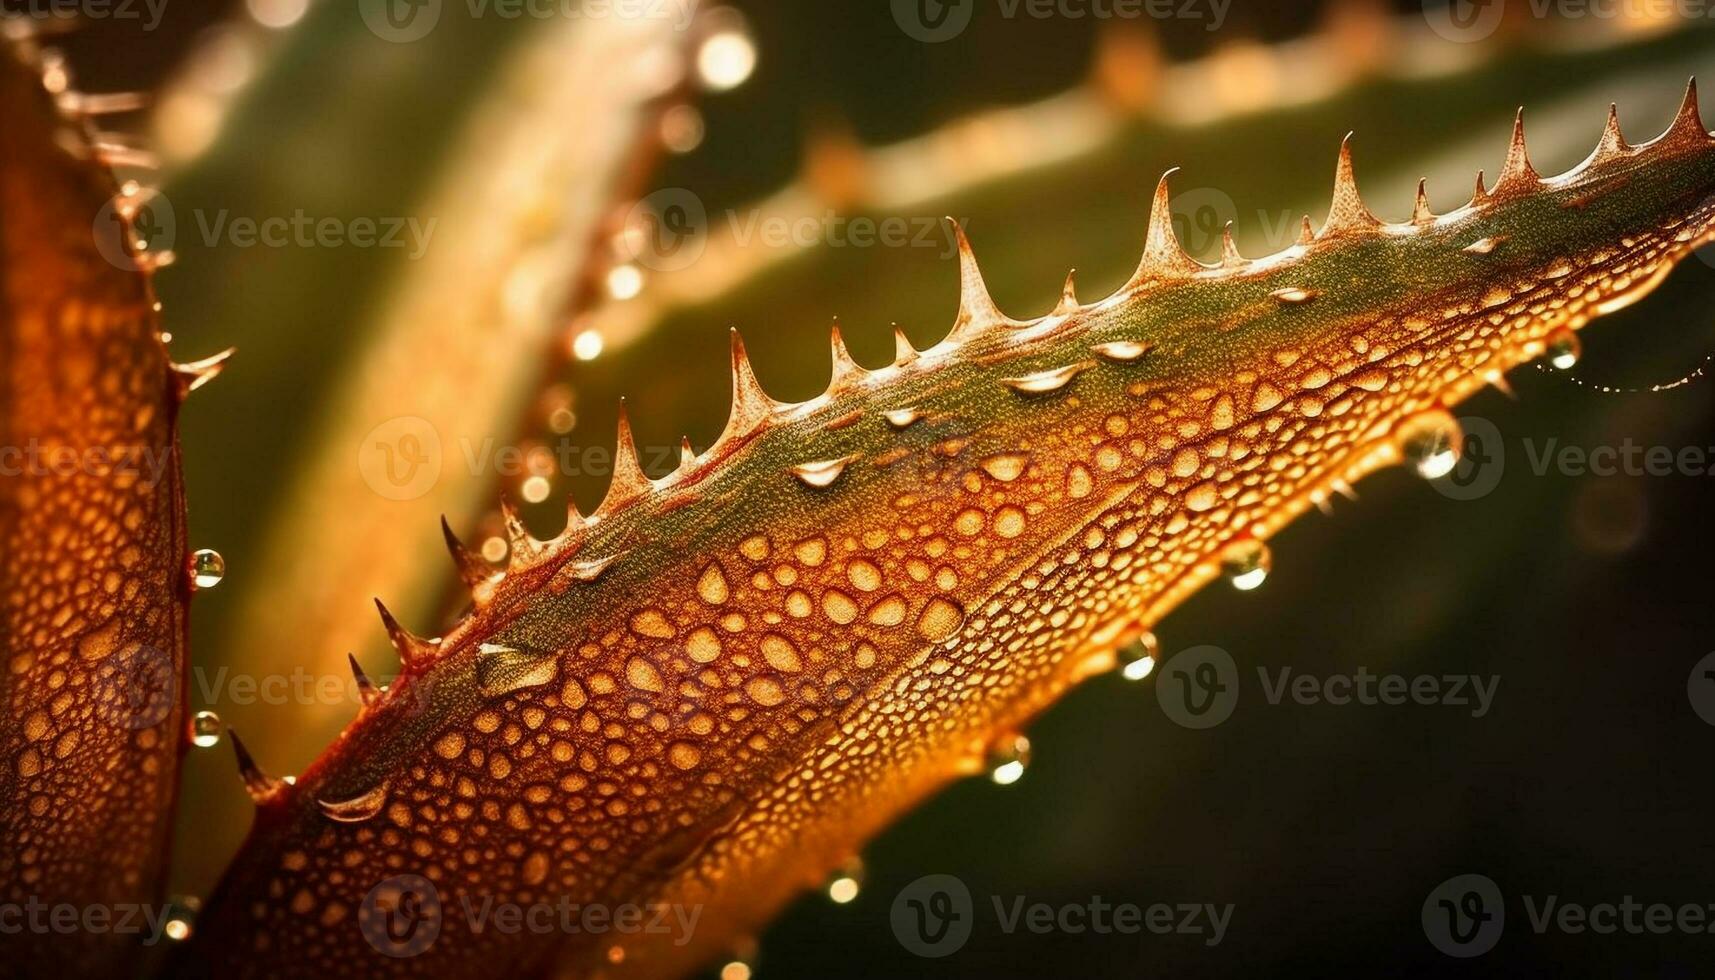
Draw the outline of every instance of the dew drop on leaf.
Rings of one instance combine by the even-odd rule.
[[[479,658],[476,664],[476,678],[481,693],[488,697],[498,697],[521,689],[543,685],[554,679],[558,673],[558,657],[552,652],[527,651],[494,644],[483,644],[479,649]]]
[[[1582,346],[1576,334],[1568,329],[1561,329],[1553,332],[1547,339],[1547,359],[1550,366],[1557,370],[1565,371],[1576,367],[1581,358]]]
[[[1030,756],[1030,743],[1027,737],[1020,734],[1001,738],[990,746],[985,766],[989,772],[991,780],[998,785],[1011,785],[1022,777],[1028,765]]]
[[[213,588],[223,580],[226,570],[224,558],[216,551],[209,549],[200,549],[192,554],[192,573],[194,586],[199,589]]]
[[[1459,460],[1462,431],[1458,421],[1446,411],[1437,409],[1424,412],[1402,422],[1395,431],[1394,437],[1401,453],[1420,475],[1428,479],[1437,479],[1451,473]]]
[[[1253,538],[1245,538],[1231,544],[1222,552],[1221,563],[1223,575],[1234,588],[1243,591],[1255,590],[1267,579],[1272,563],[1270,551],[1265,544]]]
[[[223,728],[221,720],[215,712],[205,710],[198,712],[193,716],[191,726],[191,740],[193,745],[199,748],[207,748],[215,746],[220,742]]]

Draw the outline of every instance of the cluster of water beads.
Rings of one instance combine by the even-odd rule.
[[[191,719],[190,736],[192,744],[198,748],[210,748],[220,743],[223,731],[223,723],[214,711],[203,710],[196,713]]]
[[[223,580],[226,570],[225,560],[218,552],[211,549],[199,549],[191,555],[191,570],[193,583],[197,589],[213,588]]]

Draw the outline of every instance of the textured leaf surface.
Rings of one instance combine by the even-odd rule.
[[[0,275],[0,443],[7,455],[0,485],[0,641],[6,662],[0,732],[0,901],[114,909],[124,903],[159,903],[185,722],[183,711],[187,578],[175,419],[183,386],[158,338],[147,275],[134,269],[111,203],[117,191],[105,169],[90,160],[83,131],[60,116],[34,72],[7,54],[0,61]],[[7,975],[96,974],[134,957],[136,936],[103,931],[68,944],[63,935],[31,931],[7,937]]]
[[[408,674],[292,787],[273,787],[191,953],[201,967],[293,973],[332,968],[478,974],[503,963],[528,974],[609,966],[646,975],[679,973],[760,924],[904,809],[964,772],[1079,679],[1111,666],[1114,650],[1320,497],[1393,460],[1434,466],[1457,439],[1443,410],[1595,317],[1638,297],[1709,232],[1715,151],[1690,102],[1669,133],[1642,150],[1629,148],[1611,127],[1593,158],[1567,176],[1540,181],[1518,138],[1495,187],[1454,213],[1383,226],[1362,206],[1344,152],[1329,220],[1319,234],[1272,258],[1201,267],[1174,242],[1162,183],[1138,274],[1110,298],[1020,324],[997,313],[966,255],[961,310],[949,339],[874,373],[858,370],[835,344],[835,376],[827,395],[790,407],[769,401],[736,346],[733,418],[716,446],[654,485],[624,456],[604,505],[551,543],[533,543],[514,527],[513,564],[501,578],[476,582],[472,614],[437,642],[395,631]],[[464,902],[557,900],[592,903],[663,901],[704,907],[692,941],[680,947],[657,935],[543,937],[468,930]],[[398,875],[420,875],[439,898],[436,941],[413,958],[389,959],[360,935],[400,899]]]

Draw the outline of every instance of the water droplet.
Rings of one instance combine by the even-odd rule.
[[[821,488],[829,486],[839,478],[846,468],[858,456],[852,455],[835,459],[800,464],[792,467],[790,472],[806,485],[815,488]]]
[[[1052,393],[1065,387],[1080,373],[1091,366],[1091,362],[1083,361],[1062,367],[1011,378],[1002,379],[1002,383],[1020,393],[1030,395]]]
[[[617,552],[606,557],[579,562],[570,562],[556,575],[556,579],[565,578],[581,582],[591,582],[597,579],[625,553]]]
[[[837,904],[848,904],[857,898],[861,890],[864,874],[864,867],[861,859],[853,858],[831,876],[826,887],[826,892],[830,900]]]
[[[963,627],[966,620],[966,610],[953,600],[941,597],[934,597],[926,604],[917,621],[918,630],[923,637],[933,643],[942,642],[957,634]]]
[[[1003,482],[1011,482],[1022,474],[1029,459],[1028,455],[1020,453],[992,455],[983,459],[980,464],[983,470],[996,480]]]
[[[193,717],[191,727],[191,740],[193,745],[199,748],[207,748],[215,746],[220,742],[223,729],[222,721],[215,712],[204,710],[196,713]]]
[[[509,545],[503,537],[497,536],[491,536],[482,543],[480,551],[483,558],[491,564],[498,564],[506,558],[509,550]]]
[[[998,785],[1011,785],[1019,780],[1027,768],[1030,756],[1030,743],[1027,737],[1015,734],[996,741],[989,749],[986,764],[993,782]]]
[[[1121,649],[1118,654],[1122,676],[1129,681],[1140,681],[1149,676],[1155,668],[1159,655],[1159,641],[1153,632],[1145,632],[1138,640]]]
[[[318,805],[326,816],[335,821],[345,823],[357,823],[369,820],[380,812],[387,798],[388,784],[385,780],[376,786],[355,796],[342,800],[317,799]]]
[[[725,603],[730,594],[729,585],[719,563],[710,563],[701,574],[697,583],[697,589],[700,597],[708,604],[717,605]]]
[[[1446,411],[1437,409],[1423,412],[1405,421],[1396,429],[1395,439],[1400,451],[1422,477],[1436,479],[1445,476],[1453,470],[1459,460],[1462,429],[1456,419]]]
[[[196,588],[201,589],[211,588],[219,584],[224,578],[226,567],[224,559],[218,552],[211,549],[200,549],[192,554],[192,568],[193,582]]]
[[[1093,488],[1093,479],[1089,470],[1081,464],[1074,463],[1067,469],[1066,486],[1068,495],[1075,499],[1080,499],[1089,495]]]
[[[1488,254],[1494,250],[1505,237],[1483,237],[1464,247],[1462,251],[1469,254],[1484,255]]]
[[[1253,538],[1245,538],[1226,546],[1221,557],[1222,572],[1233,587],[1241,591],[1250,591],[1258,587],[1266,580],[1272,564],[1270,551],[1265,544]]]
[[[719,972],[719,980],[752,980],[756,970],[756,956],[754,942],[742,950],[735,950],[730,959],[721,966]]]
[[[558,675],[558,657],[552,652],[525,651],[494,644],[481,644],[475,671],[479,689],[484,696],[496,697],[529,687],[539,686],[552,680]]]
[[[167,917],[163,926],[163,935],[174,942],[182,942],[192,937],[196,917],[200,907],[200,900],[192,896],[180,896],[170,902]]]
[[[798,649],[785,637],[775,633],[770,633],[763,636],[760,642],[760,649],[766,661],[776,669],[786,672],[797,672],[803,669]]]
[[[1119,363],[1128,363],[1140,359],[1152,349],[1153,345],[1148,343],[1122,340],[1093,345],[1091,351],[1104,358]]]
[[[1547,358],[1550,365],[1557,370],[1569,370],[1578,365],[1581,358],[1582,346],[1576,334],[1571,329],[1561,329],[1553,332],[1547,339]]]
[[[884,417],[888,424],[895,429],[905,429],[921,419],[924,415],[918,409],[909,407],[884,412]]]
[[[1272,291],[1269,295],[1281,303],[1294,305],[1306,303],[1316,298],[1318,294],[1312,290],[1294,286],[1280,288]]]

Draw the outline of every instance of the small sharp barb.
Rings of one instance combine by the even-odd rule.
[[[1689,146],[1699,146],[1709,141],[1710,137],[1701,120],[1695,77],[1691,77],[1688,82],[1681,104],[1675,117],[1668,129],[1660,139],[1664,142],[1680,143]]]
[[[482,558],[480,554],[464,546],[454,532],[444,514],[441,519],[444,541],[457,569],[461,579],[468,587],[475,588],[501,576],[501,571]]]
[[[845,344],[837,320],[831,325],[830,338],[832,361],[831,375],[828,390],[831,393],[842,390],[859,381],[869,373],[854,360]]]
[[[896,323],[893,327],[893,333],[895,345],[895,354],[893,366],[902,366],[917,360],[919,354],[903,331]]]
[[[1076,295],[1075,282],[1075,269],[1068,271],[1060,298],[1050,315],[1062,316],[1070,313],[1079,308],[1080,304]]]
[[[1173,228],[1169,182],[1178,167],[1165,172],[1158,181],[1151,207],[1144,251],[1140,262],[1128,286],[1135,288],[1149,282],[1185,278],[1201,270],[1202,266],[1189,256],[1179,242]]]
[[[221,373],[230,357],[237,351],[230,347],[225,350],[206,358],[190,362],[172,364],[171,368],[178,383],[181,398],[211,381]]]
[[[629,420],[625,401],[621,398],[618,415],[616,448],[612,475],[608,491],[596,512],[603,515],[610,514],[647,494],[652,487],[652,481],[642,469]]]
[[[407,666],[420,660],[434,651],[435,645],[429,641],[416,636],[403,628],[378,597],[374,601],[390,640],[401,659]]]
[[[1426,186],[1426,178],[1420,178],[1417,187],[1412,219],[1412,223],[1421,225],[1433,222],[1436,217],[1431,208],[1427,197]]]
[[[731,333],[732,404],[727,425],[721,436],[720,442],[747,437],[764,423],[777,407],[756,378],[739,334],[735,328]]]
[[[956,220],[948,217],[954,233],[959,254],[960,270],[960,305],[950,337],[958,340],[983,329],[1010,322],[993,301],[984,282],[972,248],[962,228]]]
[[[1322,238],[1371,232],[1380,227],[1380,222],[1368,209],[1362,200],[1357,187],[1351,144],[1353,135],[1349,132],[1342,141],[1337,161],[1335,183],[1328,219],[1321,232]]]
[[[226,733],[233,747],[239,773],[245,789],[254,803],[259,804],[266,802],[273,798],[285,785],[284,781],[266,774],[256,763],[236,731],[229,728]]]
[[[1534,192],[1541,181],[1529,160],[1523,121],[1523,106],[1516,113],[1507,156],[1494,190],[1494,195],[1506,197],[1519,197]]]
[[[352,671],[362,705],[367,708],[377,703],[382,696],[382,692],[378,686],[374,684],[364,671],[353,653],[348,652],[348,661]]]

